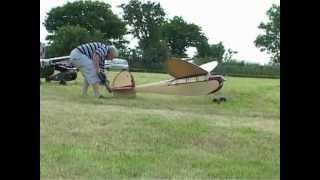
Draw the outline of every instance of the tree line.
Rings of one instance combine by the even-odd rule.
[[[80,44],[90,42],[98,41],[117,46],[120,51],[120,57],[129,60],[129,66],[147,69],[161,69],[164,61],[170,57],[187,57],[186,52],[188,47],[196,47],[197,53],[194,58],[197,64],[205,63],[209,61],[216,60],[221,63],[232,60],[232,54],[238,53],[230,49],[226,49],[222,42],[215,44],[210,44],[201,27],[193,23],[189,23],[179,16],[175,16],[171,19],[167,17],[165,12],[160,3],[151,1],[143,2],[139,0],[132,0],[119,6],[123,12],[122,18],[112,12],[110,4],[98,1],[82,1],[68,2],[62,6],[51,9],[47,14],[44,25],[49,34],[46,38],[48,40],[47,51],[47,57],[65,56],[74,48]],[[267,13],[269,17],[270,22],[260,24],[259,28],[265,30],[264,34],[258,36],[254,44],[263,51],[273,54],[271,61],[276,63],[280,63],[280,33],[278,33],[280,25],[279,14],[279,6],[273,5]],[[135,48],[128,48],[129,43],[124,37],[129,34],[138,39],[138,46]],[[279,23],[279,28],[275,23]]]

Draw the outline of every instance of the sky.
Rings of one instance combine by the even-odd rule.
[[[257,28],[261,22],[266,22],[267,18],[266,11],[274,4],[280,4],[280,0],[195,0],[150,0],[152,1],[159,2],[165,11],[168,18],[172,18],[174,16],[180,16],[188,23],[193,23],[201,27],[203,32],[208,39],[210,44],[214,44],[222,41],[226,49],[231,48],[231,49],[239,52],[234,57],[239,60],[243,60],[247,62],[264,64],[268,63],[270,59],[270,55],[265,52],[261,52],[254,44],[254,41],[258,35],[263,33],[263,31]],[[72,2],[77,0],[40,0],[40,38],[41,42],[46,42],[45,38],[48,33],[42,24],[45,20],[46,14],[52,8],[63,5],[68,2]],[[122,17],[122,10],[117,6],[122,3],[126,3],[130,0],[99,0],[108,3],[112,6],[112,11],[120,17]],[[131,42],[129,46],[134,48],[137,44],[137,40],[130,36],[124,37]],[[187,52],[188,56],[193,56],[196,51],[195,48],[189,48]]]

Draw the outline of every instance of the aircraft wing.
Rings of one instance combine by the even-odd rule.
[[[200,69],[201,68],[205,70],[209,73],[215,68],[217,68],[215,67],[219,64],[218,63],[217,61],[213,61],[200,65]]]
[[[59,57],[44,59],[40,59],[40,62],[54,63],[57,62],[66,61],[70,59],[70,57],[68,56],[61,56],[63,57]]]
[[[175,78],[177,79],[184,78],[192,77],[196,76],[207,75],[208,73],[208,71],[196,65],[180,59],[178,58],[171,58],[165,62],[166,69],[168,73],[169,74]]]

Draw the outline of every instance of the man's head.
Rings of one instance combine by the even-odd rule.
[[[106,58],[108,60],[114,60],[112,59],[118,57],[118,51],[115,46],[108,46],[108,50]]]

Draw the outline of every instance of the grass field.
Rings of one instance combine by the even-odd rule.
[[[138,93],[136,99],[118,99],[106,94],[107,99],[95,99],[90,88],[88,96],[82,97],[80,93],[82,78],[79,72],[79,78],[74,82],[70,82],[66,87],[55,83],[44,83],[40,84],[41,110],[41,147],[41,179],[157,179],[162,178],[169,179],[224,179],[228,178],[251,179],[279,179],[280,169],[280,106],[279,93],[280,85],[278,79],[261,79],[228,77],[222,92],[228,98],[227,102],[219,104],[213,103],[210,96],[198,97],[186,97],[180,96]],[[164,74],[140,73],[133,73],[137,85],[171,78]],[[109,80],[112,80],[117,72],[108,72]]]

